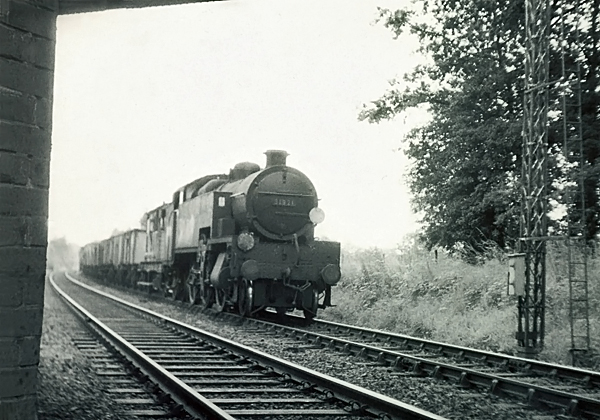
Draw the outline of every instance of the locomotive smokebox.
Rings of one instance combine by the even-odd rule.
[[[264,153],[267,155],[266,168],[273,166],[286,166],[286,159],[289,155],[286,151],[280,150],[269,150]]]

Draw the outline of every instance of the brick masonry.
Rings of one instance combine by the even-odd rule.
[[[0,378],[0,420],[17,419],[28,420],[36,418],[36,401],[37,371],[42,321],[47,232],[49,173],[54,61],[57,1],[19,0],[0,0]]]

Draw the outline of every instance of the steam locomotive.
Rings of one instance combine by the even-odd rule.
[[[236,165],[228,174],[204,176],[178,189],[173,195],[173,200],[144,214],[142,222],[145,229],[134,229],[85,246],[80,250],[80,267],[84,273],[110,282],[164,294],[172,298],[222,310],[232,308],[244,316],[252,316],[267,308],[274,308],[280,313],[297,309],[303,311],[306,318],[312,319],[320,308],[331,306],[331,289],[340,279],[340,243],[318,240],[314,236],[314,227],[323,221],[324,213],[318,206],[317,193],[310,179],[300,171],[286,165],[287,152],[279,150],[268,150],[265,169],[254,163],[244,162]]]

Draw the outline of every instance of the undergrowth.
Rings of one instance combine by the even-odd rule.
[[[333,303],[338,305],[321,313],[322,318],[472,347],[518,355],[519,351],[515,338],[517,326],[517,297],[506,295],[508,266],[506,255],[498,250],[492,250],[477,264],[469,264],[459,257],[443,252],[434,253],[426,250],[419,242],[414,240],[395,249],[385,250],[376,248],[362,249],[344,249],[342,259],[343,278],[333,291]],[[566,276],[566,251],[563,245],[553,245],[549,250],[547,261],[546,334],[545,345],[539,357],[544,360],[561,363],[570,363],[569,291]],[[597,257],[589,261],[591,348],[600,348],[598,321],[600,317],[600,292]],[[586,365],[596,369],[600,368],[600,358],[592,351]]]

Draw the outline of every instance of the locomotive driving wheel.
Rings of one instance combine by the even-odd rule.
[[[314,288],[311,293],[311,298],[312,298],[308,305],[303,310],[304,316],[307,321],[312,321],[316,316],[318,308],[318,294],[317,292]]]
[[[197,285],[187,283],[186,285],[187,291],[187,295],[189,303],[193,305],[199,303],[200,301],[200,293],[199,286]]]
[[[171,291],[170,298],[175,301],[176,300],[184,300],[185,296],[185,289],[183,280],[179,277],[175,277],[177,278],[174,278],[174,285],[173,283],[171,287]]]
[[[202,281],[200,285],[200,297],[203,309],[208,309],[212,307],[215,302],[215,289],[209,285]]]
[[[222,312],[225,310],[226,306],[226,290],[222,289],[212,289],[214,290],[215,298],[215,308],[218,312]]]
[[[197,275],[190,271],[190,272],[185,283],[187,293],[187,297],[190,304],[196,304],[200,302],[201,298],[201,294],[200,285],[196,284]]]

